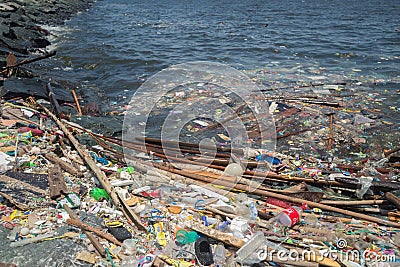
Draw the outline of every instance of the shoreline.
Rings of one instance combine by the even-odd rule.
[[[0,34],[1,57],[5,57],[11,52],[22,55],[28,55],[38,51],[41,52],[51,44],[48,38],[52,33],[40,25],[57,26],[65,24],[65,22],[77,13],[88,9],[94,1],[93,0],[51,1],[38,0],[36,1],[18,0],[16,1],[10,1],[0,4],[2,22],[0,25],[1,36]]]

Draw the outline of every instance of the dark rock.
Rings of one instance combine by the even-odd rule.
[[[9,31],[9,27],[3,24],[0,24],[0,36],[4,36],[3,33],[8,33]]]
[[[37,38],[33,40],[34,42],[34,47],[37,48],[44,48],[49,45],[51,44],[47,39],[43,38]]]
[[[10,32],[15,38],[16,39],[23,41],[25,41],[30,42],[39,37],[42,37],[35,31],[34,31],[21,27],[12,27],[10,30]],[[14,40],[14,38],[10,38],[9,36],[9,38]]]
[[[0,38],[0,46],[1,46],[10,50],[13,51],[23,54],[28,54],[28,49],[25,43],[21,42],[19,42],[3,37],[4,38]]]
[[[32,79],[16,78],[12,77],[7,79],[4,83],[3,89],[0,89],[0,97],[4,97],[4,98],[8,99],[15,96],[34,96],[37,98],[48,99],[47,95],[44,88],[48,81],[43,81],[39,79]],[[54,92],[57,100],[61,103],[66,102],[75,102],[71,95],[69,91],[57,87],[53,87]]]
[[[38,24],[45,24],[55,26],[63,24],[65,20],[69,19],[76,12],[86,10],[93,1],[91,0],[34,0],[15,0],[0,4],[0,46],[10,50],[25,54],[32,49],[43,48],[51,44],[46,38],[46,33],[37,30]]]
[[[13,40],[17,39],[17,37],[15,33],[12,29],[8,28],[8,32],[3,32],[3,36],[9,39]]]

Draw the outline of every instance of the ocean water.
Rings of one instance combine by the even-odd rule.
[[[250,1],[226,0],[217,1],[205,0],[200,1],[186,0],[150,0],[146,1],[130,0],[98,0],[89,11],[79,14],[66,23],[67,30],[60,33],[56,43],[58,59],[64,66],[58,75],[64,79],[74,81],[81,86],[81,94],[97,94],[102,96],[104,101],[112,103],[127,102],[135,90],[150,76],[172,65],[193,61],[209,61],[226,64],[235,68],[259,75],[267,74],[264,85],[267,89],[275,82],[317,81],[326,83],[349,79],[369,83],[379,82],[395,90],[400,80],[400,34],[399,30],[400,18],[400,4],[393,0],[372,1],[362,0],[301,0],[296,1],[282,0],[254,0]]]

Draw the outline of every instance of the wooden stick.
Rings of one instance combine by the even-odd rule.
[[[367,205],[380,205],[385,203],[388,201],[382,200],[368,200],[350,201],[335,201],[327,200],[323,200],[319,202],[319,203],[327,205],[332,205],[337,206],[335,205],[348,206]]]
[[[106,255],[104,247],[103,247],[94,235],[90,232],[86,230],[84,230],[84,232],[95,248],[98,253],[103,257],[107,256]],[[64,204],[63,207],[67,212],[69,215],[71,219],[77,220],[79,219],[77,215],[73,212],[67,204]]]
[[[385,195],[386,199],[393,203],[393,205],[394,203],[399,210],[400,208],[400,198],[390,192],[387,192]]]
[[[62,112],[59,104],[57,100],[54,92],[50,84],[51,83],[48,83],[45,88],[48,95],[48,97],[52,106],[53,107],[56,114],[59,118],[64,118],[62,119],[68,118],[68,116]]]
[[[118,195],[113,186],[109,182],[107,177],[96,164],[90,155],[82,149],[80,143],[76,139],[69,131],[61,121],[49,110],[45,107],[40,104],[38,105],[56,122],[59,127],[69,139],[73,145],[80,155],[95,174],[102,186],[107,192],[110,196],[116,206],[119,207],[127,218],[129,220],[136,225],[139,230],[146,231],[146,227],[142,224],[140,219],[129,207],[122,198]]]
[[[81,117],[82,114],[82,111],[80,106],[79,101],[77,97],[76,93],[74,89],[73,90],[72,88],[71,93],[73,97],[77,107],[78,113]]]
[[[44,154],[44,157],[50,161],[59,165],[62,169],[75,176],[80,178],[84,176],[83,173],[74,168],[72,165],[62,160],[53,154],[49,153],[45,153],[47,154]]]
[[[339,164],[338,163],[337,168],[351,171],[355,171],[356,172],[363,169],[364,167],[365,166],[348,165]],[[375,168],[378,172],[383,173],[389,173],[391,170],[387,168],[382,168],[376,167],[378,168]]]
[[[198,148],[201,146],[198,144],[184,142],[180,142],[168,141],[155,138],[148,138],[150,137],[142,138],[138,137],[137,139],[141,141],[145,141],[147,143],[154,143],[161,144],[164,146],[170,145],[175,147],[180,146],[187,147]],[[233,153],[242,155],[243,151],[240,149],[234,149],[218,146],[217,145],[216,150],[222,152],[233,152]],[[205,149],[209,149],[214,150],[215,148],[216,147],[203,145],[201,147]]]
[[[26,64],[31,63],[47,58],[51,57],[56,55],[56,51],[53,51],[49,53],[48,54],[31,59],[27,59],[22,61],[21,62],[14,65],[10,65],[10,66],[3,67],[2,73],[7,70],[11,68],[18,67]]]
[[[243,109],[245,106],[245,104],[244,104],[240,106],[234,111],[234,115],[232,115],[226,118],[220,122],[216,123],[215,123],[204,128],[200,129],[196,132],[193,134],[197,135],[204,132],[208,131],[226,123],[236,118],[240,117],[242,116],[238,114],[243,110]]]
[[[330,131],[328,143],[328,150],[331,150],[332,149],[333,141],[334,141],[333,136],[333,114],[331,114],[333,113],[329,114],[330,118]]]
[[[89,231],[95,233],[96,235],[101,237],[119,246],[120,246],[123,244],[111,235],[103,232],[99,229],[93,227],[79,220],[75,219],[67,219],[67,221],[66,222],[71,225],[78,227],[83,230],[85,231]]]
[[[387,157],[392,154],[396,152],[400,151],[400,147],[398,147],[393,149],[392,149],[384,152],[385,157]]]

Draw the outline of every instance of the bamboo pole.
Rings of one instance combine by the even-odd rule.
[[[367,205],[380,205],[388,202],[384,200],[377,200],[373,199],[375,200],[367,200],[349,201],[341,201],[327,200],[323,200],[318,203],[328,205],[332,205],[337,206],[335,205],[344,206],[348,206]]]

